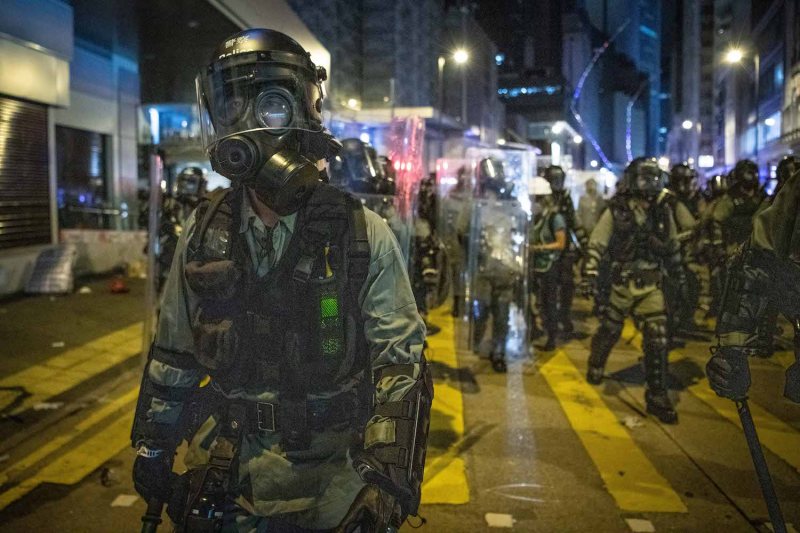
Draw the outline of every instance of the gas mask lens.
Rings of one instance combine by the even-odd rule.
[[[269,130],[280,130],[274,133],[279,133],[291,123],[293,113],[291,104],[287,96],[276,91],[271,91],[260,94],[257,99],[255,109],[256,118],[261,125]]]

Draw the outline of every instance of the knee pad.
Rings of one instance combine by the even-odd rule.
[[[644,322],[643,329],[643,344],[645,349],[651,348],[655,350],[661,350],[666,348],[668,344],[667,325],[667,321],[666,317],[653,318],[649,319]]]

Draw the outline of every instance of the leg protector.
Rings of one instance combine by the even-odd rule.
[[[648,389],[654,392],[667,391],[667,358],[668,354],[667,323],[666,316],[660,315],[647,317],[644,322],[643,329],[643,344],[645,372]]]
[[[504,353],[509,330],[510,305],[513,297],[513,293],[512,288],[494,286],[492,296],[492,349],[497,353]]]
[[[431,372],[423,356],[419,365],[394,365],[382,368],[376,377],[378,382],[386,378],[407,380],[413,383],[400,400],[382,402],[375,406],[374,415],[367,424],[365,431],[364,449],[357,453],[353,461],[354,468],[365,482],[375,484],[395,497],[401,505],[404,515],[416,515],[420,501],[420,490],[423,478],[433,392],[433,385]]]
[[[606,362],[613,347],[619,339],[623,328],[623,323],[610,317],[608,311],[601,320],[600,325],[591,342],[591,354],[589,360],[590,373],[594,369],[598,370],[601,378]]]

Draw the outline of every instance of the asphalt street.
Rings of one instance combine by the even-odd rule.
[[[429,339],[428,357],[434,368],[436,393],[420,519],[411,518],[404,531],[512,531],[768,531],[767,516],[733,403],[718,398],[709,390],[703,372],[712,336],[699,335],[671,353],[672,392],[681,419],[677,426],[665,426],[644,414],[643,377],[639,362],[641,337],[629,323],[611,357],[603,386],[589,386],[584,379],[589,342],[597,323],[581,300],[576,301],[576,335],[551,352],[523,349],[504,375],[493,373],[487,359],[465,349],[467,323],[452,319],[445,308],[434,311],[430,319],[443,330]],[[57,297],[30,297],[0,301],[0,410],[0,531],[138,532],[145,503],[135,495],[129,475],[134,454],[127,443],[139,380],[142,307],[141,284],[132,282],[130,294],[109,295],[105,279],[90,284],[91,293]],[[794,356],[780,351],[773,359],[752,361],[754,385],[750,402],[787,522],[800,525],[800,407],[782,399],[783,373]]]

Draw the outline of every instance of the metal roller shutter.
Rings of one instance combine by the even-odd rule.
[[[51,240],[51,224],[49,190],[47,106],[0,96],[0,250],[39,244],[49,244]]]

